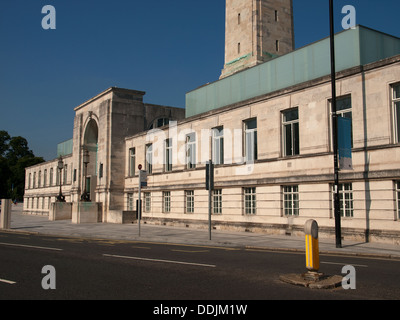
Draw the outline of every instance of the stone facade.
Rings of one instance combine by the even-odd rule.
[[[145,147],[153,141],[152,172],[148,177],[148,186],[143,189],[144,207],[143,219],[149,223],[186,225],[206,228],[208,223],[208,192],[205,188],[205,161],[213,158],[214,146],[212,128],[223,129],[223,162],[215,167],[215,189],[213,199],[213,228],[255,231],[284,234],[303,234],[304,223],[309,219],[316,219],[320,227],[321,236],[334,236],[332,130],[330,104],[331,95],[330,76],[319,79],[189,118],[156,133],[143,132],[126,139],[125,156],[134,148],[136,152],[136,163],[146,164]],[[340,172],[342,215],[342,233],[345,239],[386,241],[400,244],[399,198],[400,172],[399,167],[400,145],[395,133],[399,122],[394,117],[393,90],[400,90],[400,56],[356,68],[349,69],[338,74],[338,98],[347,100],[346,109],[352,119],[353,161],[353,170]],[[284,113],[295,109],[298,115],[298,153],[286,154]],[[246,157],[246,135],[244,127],[249,119],[256,120],[256,158],[253,162],[241,163]],[[138,177],[129,175],[126,160],[125,175],[125,201],[126,209],[138,196]],[[195,133],[196,167],[188,167],[185,153],[188,148],[187,136]],[[165,160],[156,156],[165,153],[165,139],[171,139],[173,148],[172,165],[166,169]]]
[[[222,73],[221,78],[228,76],[239,71],[269,60],[277,56],[293,51],[294,47],[293,12],[292,0],[226,0],[226,24],[225,47],[225,65]]]

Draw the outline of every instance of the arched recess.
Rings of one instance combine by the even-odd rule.
[[[90,199],[95,200],[95,196],[94,191],[97,185],[97,174],[98,170],[97,166],[98,152],[98,127],[97,123],[94,119],[90,119],[86,126],[82,148],[82,179],[83,183],[82,188],[85,189],[85,182],[86,184],[86,190],[90,195]],[[85,164],[83,163],[84,159],[83,155],[86,149],[89,155],[89,162],[85,171]],[[86,180],[84,179],[86,175]]]

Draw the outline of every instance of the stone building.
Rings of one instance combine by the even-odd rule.
[[[58,155],[62,157],[64,166],[60,173],[57,167],[58,159],[31,167],[26,170],[26,187],[24,199],[24,211],[39,214],[48,214],[51,208],[51,202],[55,202],[59,192],[61,182],[62,192],[68,203],[75,203],[80,201],[83,193],[86,189],[92,202],[101,203],[101,221],[122,223],[122,212],[124,208],[124,182],[125,138],[133,134],[168,124],[169,120],[178,120],[184,118],[184,109],[142,103],[145,92],[118,88],[110,88],[95,97],[75,108],[75,115],[73,133],[73,139],[58,145]],[[84,152],[87,152],[89,162],[85,167],[84,160]]]
[[[101,204],[103,222],[124,223],[124,213],[136,212],[138,195],[138,164],[147,172],[147,186],[142,188],[143,222],[194,227],[208,227],[208,192],[205,188],[205,166],[208,159],[214,162],[215,188],[212,195],[212,223],[214,229],[229,229],[286,234],[302,234],[305,221],[312,218],[318,221],[321,236],[334,237],[333,186],[334,179],[329,39],[325,39],[294,51],[290,50],[293,40],[291,1],[247,1],[227,0],[227,20],[235,18],[243,25],[251,5],[260,5],[262,9],[253,10],[253,16],[262,14],[271,23],[287,20],[275,30],[284,30],[280,39],[287,47],[284,52],[265,61],[250,46],[255,58],[238,59],[234,54],[226,53],[228,63],[220,80],[186,93],[186,114],[175,108],[147,105],[142,102],[142,92],[112,88],[76,108],[73,140],[65,143],[65,149],[73,150],[63,158],[67,168],[64,172],[65,194],[69,203],[79,202],[84,187],[90,185],[90,199]],[[400,39],[362,26],[335,35],[336,49],[338,115],[350,119],[352,168],[340,172],[339,185],[343,238],[400,243]],[[53,202],[58,194],[56,172],[57,160],[26,169],[25,211],[49,213],[49,201]],[[88,166],[86,184],[82,161],[84,150],[88,150],[91,161]],[[227,30],[227,51],[238,41],[230,39],[231,30]]]

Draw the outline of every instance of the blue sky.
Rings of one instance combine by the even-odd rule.
[[[218,80],[224,61],[225,0],[183,0],[161,1],[116,0],[112,1],[98,0],[0,0],[0,130],[6,130],[13,136],[22,136],[28,139],[29,145],[37,156],[42,156],[47,160],[55,159],[57,143],[70,139],[73,134],[74,108],[104,90],[112,86],[146,91],[145,102],[180,107],[185,106],[185,93],[206,83]],[[384,32],[400,37],[400,29],[398,25],[398,0],[335,0],[336,31],[341,31],[342,7],[349,4],[355,6],[357,13],[357,23]],[[296,48],[300,47],[329,36],[329,0],[293,0]],[[44,16],[41,12],[44,5],[53,5],[56,10],[56,30],[44,30],[41,25]]]

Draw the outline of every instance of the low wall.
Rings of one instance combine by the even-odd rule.
[[[98,223],[102,222],[102,204],[93,202],[79,202],[73,203],[72,210],[72,224],[93,223]]]

